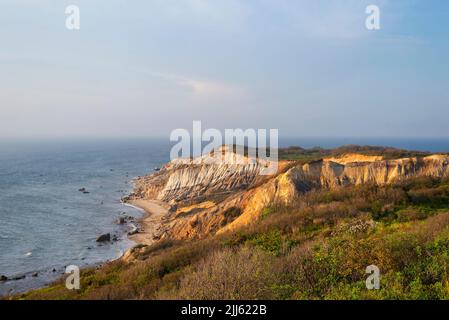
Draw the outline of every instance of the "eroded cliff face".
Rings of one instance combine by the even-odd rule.
[[[411,158],[392,160],[378,160],[382,157],[365,158],[361,155],[356,155],[355,162],[351,162],[348,156],[343,157],[341,162],[337,159],[326,159],[299,166],[294,166],[284,173],[269,181],[252,192],[250,199],[244,207],[242,214],[231,223],[221,228],[218,233],[236,229],[257,220],[265,207],[278,203],[285,204],[295,200],[298,195],[314,189],[323,188],[334,189],[342,186],[366,184],[386,185],[400,179],[405,179],[416,176],[427,176],[443,178],[449,176],[449,156],[443,155],[436,155],[420,158]],[[364,158],[365,162],[359,162],[360,158]]]
[[[133,196],[146,199],[155,199],[174,204],[197,202],[205,198],[214,198],[226,196],[240,190],[245,190],[267,178],[260,173],[268,167],[267,161],[261,161],[249,158],[244,156],[236,155],[228,150],[223,150],[227,155],[232,154],[235,158],[228,161],[218,161],[212,155],[208,155],[190,160],[181,159],[173,161],[164,166],[160,171],[152,175],[139,178],[135,181],[135,188]]]
[[[449,155],[440,155],[390,160],[384,160],[379,156],[347,155],[338,158],[331,158],[313,162],[303,165],[296,165],[291,162],[280,162],[278,174],[273,176],[260,176],[261,169],[267,164],[253,162],[242,165],[229,165],[217,163],[199,163],[194,159],[187,162],[169,164],[153,175],[141,178],[136,181],[136,189],[133,197],[148,199],[158,199],[169,203],[173,206],[161,232],[161,238],[167,237],[178,239],[194,238],[236,229],[257,221],[264,208],[279,203],[286,204],[296,200],[298,195],[319,188],[337,188],[343,186],[370,183],[381,185],[389,184],[396,180],[416,176],[449,177]]]
[[[445,155],[434,155],[432,156],[417,158],[418,157],[392,160],[379,160],[368,162],[347,162],[344,164],[329,160],[325,160],[305,165],[301,168],[311,180],[319,181],[320,187],[332,188],[347,185],[356,185],[368,183],[373,183],[379,185],[384,185],[392,182],[397,179],[402,179],[414,176],[425,176],[444,177],[448,175],[448,163],[449,157]]]

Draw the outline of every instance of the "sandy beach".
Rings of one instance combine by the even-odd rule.
[[[129,200],[127,204],[137,207],[145,211],[145,216],[138,221],[140,225],[140,229],[139,233],[129,236],[129,239],[139,244],[150,245],[155,242],[154,238],[157,233],[158,229],[161,225],[164,218],[168,215],[170,206],[162,201],[156,200],[148,200],[138,199],[136,200]]]

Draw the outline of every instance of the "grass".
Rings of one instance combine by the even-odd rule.
[[[284,160],[294,160],[304,162],[308,162],[318,160],[327,157],[336,157],[352,153],[356,153],[371,156],[383,156],[384,159],[396,159],[410,157],[420,157],[430,155],[428,152],[414,151],[405,150],[387,147],[369,146],[348,145],[333,149],[325,149],[318,147],[307,149],[295,146],[279,149],[279,159]]]
[[[268,207],[262,213],[263,218],[249,226],[234,232],[199,240],[183,241],[164,241],[151,246],[141,246],[135,250],[133,262],[114,261],[98,269],[83,270],[81,278],[81,289],[77,291],[67,291],[62,282],[12,298],[25,299],[220,299],[449,299],[449,184],[447,179],[420,178],[400,182],[384,187],[369,185],[345,187],[333,190],[314,191],[299,197],[296,202],[288,206]],[[373,264],[381,270],[381,290],[366,290],[366,267]],[[239,212],[234,208],[230,208],[227,214],[232,221]]]

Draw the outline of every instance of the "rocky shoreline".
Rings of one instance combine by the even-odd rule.
[[[161,238],[160,234],[162,225],[170,210],[170,205],[161,201],[157,200],[132,199],[128,199],[126,203],[131,206],[136,207],[144,211],[145,215],[141,218],[137,220],[138,226],[134,233],[128,233],[129,239],[135,242],[139,245],[150,245],[157,241]]]
[[[10,275],[0,274],[0,286],[4,286],[0,292],[0,297],[15,294],[22,294],[34,290],[47,287],[65,275],[66,265],[56,265],[45,269],[36,270]],[[99,248],[109,244],[111,245],[120,241],[129,240],[134,243],[121,252],[120,256],[95,263],[90,263],[79,267],[83,269],[90,268],[98,268],[108,263],[123,258],[124,254],[140,243],[131,239],[132,235],[137,234],[140,229],[140,218],[132,216],[123,211],[118,216],[115,220],[115,224],[123,228],[119,231],[112,233],[111,232],[97,235],[93,240]],[[82,193],[90,193],[84,188],[77,190]],[[85,249],[90,251],[96,246],[93,244]],[[137,206],[131,206],[140,211],[145,211]],[[125,206],[130,204],[122,202]],[[22,282],[27,281],[27,283]]]
[[[170,207],[168,204],[154,200],[134,199],[132,191],[129,195],[122,198],[121,204],[138,210],[143,213],[141,217],[135,217],[123,211],[119,214],[115,220],[115,224],[124,228],[121,232],[98,234],[95,239],[95,243],[99,246],[116,243],[125,239],[132,241],[134,243],[121,253],[122,254],[114,259],[109,259],[98,263],[83,265],[81,269],[94,268],[99,268],[113,261],[121,259],[127,260],[133,250],[137,247],[150,245],[160,239],[157,235],[158,230],[162,224],[162,220],[168,212]],[[28,279],[36,279],[36,283],[28,286],[24,284],[23,289],[9,289],[5,296],[12,294],[22,294],[34,290],[47,287],[62,277],[64,277],[66,266],[56,266],[43,270],[35,270],[21,274],[7,275],[0,274],[0,285]],[[90,194],[86,187],[82,187],[78,191],[84,194]],[[94,246],[91,246],[86,249],[91,250]],[[38,277],[42,281],[37,281]]]

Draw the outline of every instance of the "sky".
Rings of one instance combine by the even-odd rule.
[[[232,128],[279,129],[280,136],[385,137],[449,137],[449,2],[440,0],[134,0],[0,0],[0,138],[53,137],[167,137],[173,129],[182,128],[192,130],[192,120],[201,120],[203,128]],[[380,8],[380,30],[369,30],[365,27],[366,7],[373,4]],[[69,4],[80,7],[80,30],[67,30],[65,9]]]

